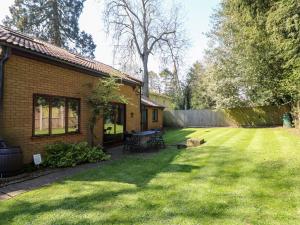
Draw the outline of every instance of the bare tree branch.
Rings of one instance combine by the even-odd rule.
[[[176,39],[181,38],[180,42],[185,43],[184,35],[179,35],[176,33],[184,33],[180,28],[181,24],[178,17],[178,8],[175,10],[171,9],[170,12],[163,8],[160,0],[106,0],[106,4],[104,16],[104,20],[106,24],[107,32],[113,34],[113,37],[119,46],[127,46],[122,48],[122,54],[129,55],[134,55],[134,52],[137,52],[141,60],[143,66],[144,78],[143,77],[144,83],[143,93],[147,96],[149,95],[149,90],[148,83],[149,85],[148,64],[149,56],[158,53],[165,56],[167,55],[174,55],[171,50],[179,47],[175,45],[177,43]],[[128,54],[124,52],[127,50]],[[170,52],[168,54],[164,51]]]

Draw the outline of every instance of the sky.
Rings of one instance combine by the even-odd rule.
[[[205,33],[206,33],[211,29],[210,18],[214,11],[218,6],[221,0],[182,0],[180,2],[184,16],[184,21],[186,30],[186,34],[190,42],[190,45],[184,58],[183,74],[198,60],[201,61],[208,44]],[[85,3],[83,12],[80,18],[80,28],[88,33],[92,34],[94,40],[97,46],[95,54],[96,60],[117,67],[117,65],[113,65],[113,44],[110,38],[106,35],[102,18],[103,6],[103,0],[87,0]],[[1,0],[0,15],[0,21],[2,21],[5,16],[9,14],[9,6],[13,4],[14,0]],[[150,59],[149,65],[149,69],[159,73],[163,68],[155,58],[155,56]]]

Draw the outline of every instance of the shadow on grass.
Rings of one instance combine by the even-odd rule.
[[[211,220],[234,217],[232,210],[239,207],[239,203],[235,197],[225,192],[216,193],[212,192],[207,193],[203,198],[191,199],[187,198],[187,193],[181,190],[186,181],[182,180],[187,178],[190,183],[198,182],[208,184],[220,188],[224,188],[235,185],[241,177],[257,178],[260,182],[265,182],[267,178],[272,183],[265,188],[275,192],[278,188],[285,190],[291,186],[296,187],[299,182],[293,181],[295,177],[300,175],[297,171],[291,177],[285,176],[284,181],[288,186],[282,186],[283,182],[279,178],[286,174],[286,164],[281,161],[260,163],[256,164],[240,154],[232,155],[238,150],[221,146],[205,146],[184,150],[179,150],[171,148],[161,152],[151,158],[128,157],[97,169],[91,170],[68,179],[56,185],[56,189],[66,185],[77,185],[76,190],[68,196],[63,196],[56,200],[49,200],[46,196],[38,201],[17,200],[8,204],[5,210],[1,209],[0,218],[7,223],[17,217],[22,217],[33,219],[42,214],[66,212],[76,215],[93,214],[94,216],[73,221],[67,214],[60,218],[52,220],[51,224],[88,224],[92,223],[99,224],[137,224],[143,221],[155,221],[152,214],[159,215],[161,221],[175,217],[192,218],[198,221],[205,219]],[[242,169],[243,164],[255,164],[254,168],[247,171]],[[81,186],[91,191],[87,193],[80,193]],[[259,193],[251,195],[254,198],[263,198]],[[132,195],[134,200],[125,198]],[[191,187],[190,192],[196,191]],[[164,175],[168,177],[157,178]],[[152,197],[147,197],[150,192]],[[41,190],[38,194],[44,194]],[[152,183],[153,179],[157,182]],[[168,210],[163,212],[167,208]]]
[[[185,140],[189,137],[188,136],[197,131],[195,130],[197,129],[168,129],[166,135],[165,133],[164,137],[166,144],[173,144],[184,141]]]

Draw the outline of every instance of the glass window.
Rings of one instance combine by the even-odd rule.
[[[49,101],[48,99],[44,97],[39,96],[35,98],[34,105],[34,134],[37,135],[49,135]]]
[[[57,97],[53,97],[51,103],[51,134],[64,134],[66,133],[65,112],[65,99],[63,98]]]
[[[152,114],[152,120],[153,122],[157,122],[158,120],[158,110],[157,109],[153,109]]]
[[[68,132],[79,132],[79,115],[80,101],[75,99],[69,99],[68,102]]]
[[[34,95],[34,115],[33,128],[34,126],[33,134],[34,136],[49,135],[56,135],[70,133],[76,133],[80,132],[80,100],[78,99],[62,97],[50,96],[38,95]]]

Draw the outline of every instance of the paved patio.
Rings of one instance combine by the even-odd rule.
[[[111,156],[111,159],[108,161],[104,161],[97,163],[85,164],[77,166],[73,168],[58,169],[51,172],[41,176],[34,178],[30,178],[27,180],[23,180],[19,182],[13,183],[6,186],[0,188],[0,201],[9,199],[14,197],[20,194],[40,187],[52,184],[54,182],[62,180],[68,177],[89,169],[94,168],[110,163],[114,160],[118,160],[124,156],[122,149],[122,145],[117,147],[111,148],[107,150]]]

